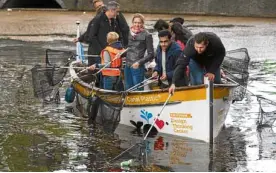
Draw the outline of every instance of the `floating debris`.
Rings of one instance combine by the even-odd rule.
[[[120,164],[122,168],[128,167],[132,166],[133,162],[133,161],[131,158],[130,160],[121,162],[121,164]]]

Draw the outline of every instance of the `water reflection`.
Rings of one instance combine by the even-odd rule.
[[[149,138],[147,143],[148,147],[147,152],[148,156],[149,168],[153,165],[161,165],[166,167],[170,170],[175,171],[183,171],[187,172],[194,171],[200,172],[217,171],[221,172],[224,171],[235,171],[235,169],[246,156],[246,142],[243,134],[241,134],[239,128],[230,127],[223,130],[223,131],[218,137],[214,145],[213,150],[210,150],[209,145],[207,143],[190,139],[180,138],[175,136],[171,136],[163,134],[159,134],[153,138]],[[131,146],[135,143],[140,143],[142,140],[142,138],[137,136],[133,136],[130,131],[128,127],[121,125],[114,132],[119,135],[119,139],[126,142],[121,143],[120,147],[126,149]],[[214,156],[210,158],[210,151],[213,152],[211,156]],[[137,152],[131,151],[132,154]]]
[[[266,128],[261,128],[257,129],[259,145],[259,149],[258,158],[260,160],[271,159],[275,159],[276,157],[276,132],[273,130],[276,130],[276,129],[273,129],[273,127],[264,127]]]
[[[44,171],[52,171],[57,169],[61,169],[63,164],[68,162],[68,158],[67,154],[68,147],[64,146],[58,141],[52,141],[42,134],[38,134],[24,133],[20,133],[10,134],[5,140],[2,144],[3,150],[3,155],[5,158],[9,171],[15,172],[19,172],[24,171],[26,172],[31,170],[39,172]]]

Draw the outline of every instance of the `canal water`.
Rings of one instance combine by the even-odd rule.
[[[60,105],[52,104],[44,105],[33,96],[32,82],[30,69],[37,63],[43,62],[46,49],[75,50],[75,46],[71,41],[74,37],[76,28],[75,21],[81,20],[81,31],[85,30],[87,24],[93,13],[57,11],[25,11],[15,10],[11,11],[0,11],[0,16],[2,21],[0,31],[0,171],[107,171],[120,171],[120,162],[131,159],[135,160],[131,171],[276,171],[276,126],[257,128],[256,124],[259,108],[255,96],[247,95],[243,101],[234,103],[231,107],[225,124],[225,128],[219,136],[215,144],[213,155],[210,156],[208,145],[198,141],[159,134],[153,138],[149,138],[145,145],[135,145],[141,141],[142,137],[136,134],[131,127],[120,126],[112,133],[98,126],[92,127],[88,126],[87,119],[83,118],[76,113],[68,112],[68,105],[64,100],[64,91],[69,81],[61,88],[61,101]],[[276,83],[275,79],[276,53],[276,19],[271,19],[194,16],[183,16],[186,21],[186,25],[195,33],[202,31],[209,31],[217,33],[221,38],[227,50],[237,49],[242,47],[247,48],[251,58],[249,83],[248,88],[256,94],[260,94],[269,99],[276,101],[275,93]],[[153,23],[160,18],[168,20],[177,16],[167,15],[145,15],[147,20],[146,27],[152,31]],[[133,145],[135,146],[131,150],[117,159],[111,160],[125,150]],[[269,111],[276,110],[276,106],[266,105]],[[157,45],[157,35],[153,31],[155,46]],[[126,14],[126,19],[130,22],[132,14]],[[142,160],[145,165],[141,165]]]

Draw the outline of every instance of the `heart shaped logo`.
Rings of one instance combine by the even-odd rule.
[[[156,122],[157,127],[161,130],[164,126],[164,121],[162,120],[157,119]]]

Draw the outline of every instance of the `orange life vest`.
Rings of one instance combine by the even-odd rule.
[[[107,46],[106,48],[101,51],[101,64],[105,65],[104,64],[104,51],[107,51],[109,54],[111,58],[111,62],[113,62],[110,64],[110,68],[106,69],[103,69],[102,71],[102,75],[105,76],[120,76],[120,71],[119,67],[120,68],[122,64],[122,59],[120,58],[116,58],[118,59],[114,60],[116,57],[117,54],[124,51],[124,49],[119,50],[119,49],[114,48],[110,46]]]

